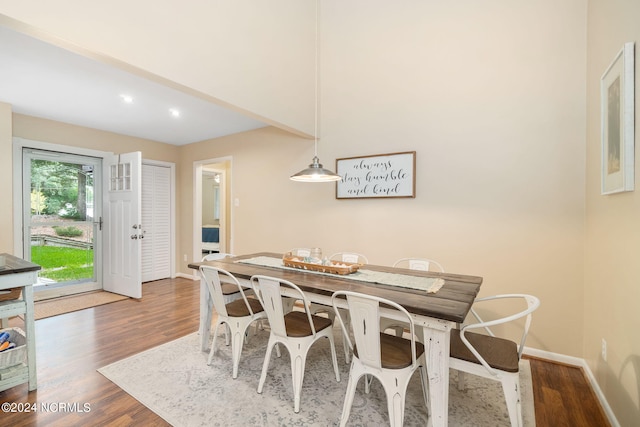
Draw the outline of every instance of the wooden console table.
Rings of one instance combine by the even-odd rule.
[[[37,281],[40,266],[6,253],[0,253],[0,259],[4,258],[4,265],[0,264],[0,291],[15,288],[22,288],[22,299],[0,301],[0,320],[23,314],[24,316],[27,353],[27,360],[15,375],[12,375],[8,378],[0,380],[0,391],[28,382],[29,391],[35,390],[37,386],[36,365],[33,286]],[[2,327],[8,327],[4,323]]]

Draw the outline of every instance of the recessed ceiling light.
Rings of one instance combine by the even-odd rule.
[[[181,116],[180,115],[180,111],[174,108],[170,108],[169,111],[170,112],[172,116],[177,117]]]
[[[127,103],[131,103],[133,102],[133,98],[130,95],[122,94],[119,96],[122,98],[123,102]]]

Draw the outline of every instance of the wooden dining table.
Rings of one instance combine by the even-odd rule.
[[[198,269],[202,265],[208,265],[223,269],[231,273],[245,286],[251,287],[250,278],[255,275],[265,275],[291,281],[300,287],[311,302],[331,306],[331,297],[334,292],[344,290],[363,293],[388,299],[402,305],[413,317],[417,333],[421,333],[425,347],[427,365],[431,411],[430,418],[434,427],[447,426],[448,419],[450,331],[464,320],[480,289],[482,277],[457,274],[420,271],[365,264],[361,269],[412,276],[419,276],[444,279],[444,285],[434,293],[428,293],[423,290],[414,289],[386,284],[371,283],[354,280],[347,275],[323,274],[297,269],[250,264],[246,262],[259,257],[282,258],[282,254],[266,252],[261,252],[213,261],[194,262],[187,265],[193,269]],[[211,327],[210,323],[212,306],[207,287],[201,280],[200,291],[200,334],[202,351],[207,350]],[[346,309],[346,301],[337,303]]]

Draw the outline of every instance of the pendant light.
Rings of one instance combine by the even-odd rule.
[[[318,27],[319,5],[318,1],[316,0],[315,42],[315,105],[314,128],[314,156],[309,167],[291,176],[290,180],[301,182],[332,182],[342,180],[341,176],[336,174],[328,169],[324,169],[317,156],[318,134],[319,95],[318,86],[318,50],[319,46],[318,37]]]

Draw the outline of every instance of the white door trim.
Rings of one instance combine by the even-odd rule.
[[[233,189],[233,183],[232,179],[233,169],[233,159],[231,155],[223,157],[194,161],[193,164],[193,213],[192,259],[188,261],[200,261],[202,257],[201,243],[202,237],[202,176],[203,166],[208,164],[230,162],[229,173],[225,175],[228,181],[230,190],[227,199],[232,201]],[[233,205],[231,205],[230,214],[226,220],[228,221],[231,237],[229,243],[229,247],[224,250],[229,253],[234,253],[233,234],[234,236]]]

